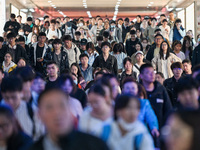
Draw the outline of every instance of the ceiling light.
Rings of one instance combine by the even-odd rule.
[[[35,12],[36,11],[32,8],[28,10],[31,12]]]
[[[117,2],[117,4],[120,4],[120,2]]]
[[[87,6],[83,6],[86,8],[87,8]]]
[[[154,4],[154,2],[150,2],[150,4]]]
[[[56,8],[55,6],[54,8]]]
[[[53,7],[55,7],[55,5],[50,5]]]
[[[53,1],[48,1],[50,3]]]
[[[117,4],[116,7],[119,7],[121,5]]]
[[[86,5],[88,4],[84,2],[83,4]]]
[[[151,6],[151,4],[148,4],[148,6]]]

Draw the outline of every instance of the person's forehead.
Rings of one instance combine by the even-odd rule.
[[[56,91],[50,91],[46,93],[42,96],[40,101],[42,102],[40,103],[44,103],[48,104],[49,102],[49,104],[53,102],[55,105],[56,101],[58,103],[61,101],[66,101],[67,99],[67,98],[66,94],[58,90],[54,90]]]

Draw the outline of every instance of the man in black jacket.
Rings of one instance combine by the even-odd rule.
[[[131,57],[134,52],[135,54],[136,50],[135,46],[137,42],[138,44],[139,40],[140,39],[136,38],[136,31],[135,30],[131,30],[130,32],[131,38],[129,39],[127,39],[126,44],[126,51],[128,56]]]
[[[16,20],[15,18],[16,18],[15,14],[11,14],[10,16],[10,20],[6,22],[5,26],[4,27],[4,31],[6,32],[9,30],[7,29],[12,29],[15,34],[18,34],[18,30],[19,30],[21,26],[20,25]]]
[[[45,62],[52,61],[52,60],[56,62],[59,67],[59,72],[61,73],[65,71],[67,69],[69,69],[68,55],[64,50],[63,52],[62,41],[59,39],[55,39],[52,44],[53,46],[53,51],[47,51],[44,57],[44,60]]]
[[[164,85],[166,89],[171,100],[172,105],[175,109],[177,107],[178,103],[177,98],[177,94],[175,90],[174,89],[179,79],[180,79],[183,72],[183,67],[182,63],[178,62],[176,62],[171,65],[171,69],[174,75],[173,77],[169,78],[164,81]]]
[[[167,114],[172,110],[172,107],[170,99],[166,90],[159,82],[155,81],[155,74],[152,65],[147,63],[147,64],[142,65],[140,68],[140,77],[142,81],[142,83],[146,90],[147,94],[147,96],[151,104],[152,108],[153,108],[158,119],[159,124],[159,128],[161,128],[164,124]]]
[[[16,43],[16,37],[15,33],[12,32],[8,34],[7,37],[8,41],[8,45],[4,46],[0,52],[0,63],[2,63],[4,59],[4,56],[6,52],[10,52],[12,55],[13,60],[12,61],[17,64],[17,63],[19,59],[20,58],[22,57],[23,58],[27,61],[28,61],[28,57],[26,53],[26,50],[21,46],[17,44]]]
[[[96,137],[77,131],[74,130],[75,119],[72,115],[69,105],[69,97],[62,91],[58,89],[48,89],[41,93],[38,99],[39,112],[39,116],[46,126],[47,134],[32,146],[30,150],[47,150],[51,149],[70,150],[108,150],[108,148],[105,143]]]
[[[124,43],[125,37],[126,39],[126,34],[130,31],[129,22],[129,18],[125,18],[124,23],[122,25],[122,39]]]

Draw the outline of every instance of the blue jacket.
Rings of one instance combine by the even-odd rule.
[[[140,99],[141,106],[140,111],[138,118],[138,120],[139,120],[145,124],[147,124],[149,126],[150,130],[156,129],[159,130],[159,127],[157,118],[153,109],[152,108],[150,103],[148,99]]]

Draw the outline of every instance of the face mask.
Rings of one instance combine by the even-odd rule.
[[[18,32],[19,35],[23,36],[24,34],[24,32]]]
[[[111,28],[115,28],[115,25],[111,25]]]
[[[200,42],[200,38],[198,38],[198,42]]]
[[[78,81],[77,80],[73,80],[76,85],[78,84]]]
[[[125,120],[120,117],[117,121],[120,125],[121,127],[127,131],[132,131],[135,127],[135,122],[131,123],[128,123],[124,121]]]
[[[71,30],[71,27],[67,27],[68,30]]]
[[[83,23],[79,23],[80,28],[82,25],[83,27]]]

